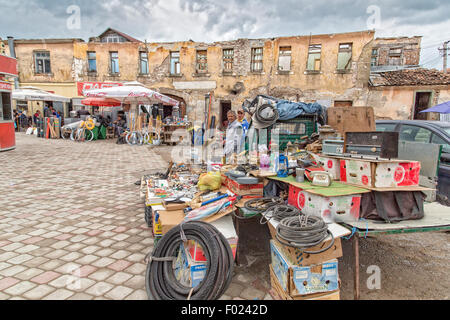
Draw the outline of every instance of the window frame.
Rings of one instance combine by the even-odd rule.
[[[250,69],[252,73],[262,73],[264,69],[264,65],[263,61],[264,57],[264,48],[262,47],[253,47],[255,48],[251,48],[251,64]],[[261,68],[256,68],[257,64]],[[255,58],[260,57],[260,60]]]
[[[97,64],[96,55],[96,51],[87,51],[88,68],[88,72],[91,73],[97,73]],[[92,70],[91,65],[91,61],[94,61],[95,63],[95,70]],[[93,59],[90,55],[90,54],[94,54],[95,55]]]
[[[141,75],[145,75],[149,74],[149,67],[148,52],[146,51],[139,51],[139,72]],[[145,63],[145,69],[147,70],[143,70],[143,63]],[[145,57],[143,57],[143,54],[145,54]]]
[[[180,56],[180,51],[171,51],[169,55],[170,61],[170,66],[169,71],[170,75],[177,76],[181,74],[181,64],[180,60],[181,54]],[[176,54],[178,56],[173,56]],[[176,62],[172,62],[176,60]]]
[[[283,72],[291,72],[292,70],[292,47],[290,46],[280,46],[279,48],[278,67],[278,71]],[[281,66],[280,62],[282,57],[289,57],[289,69],[285,70],[280,68],[282,67]]]
[[[317,73],[321,71],[322,63],[322,44],[310,44],[308,47],[308,56],[307,60],[306,71],[312,73]],[[320,59],[315,59],[314,62],[314,66],[313,70],[309,68],[310,62],[310,56],[315,54],[319,54]],[[317,69],[314,67],[316,67],[317,60],[319,60],[319,68]],[[319,49],[321,50],[318,52],[314,52],[312,51],[316,50]]]
[[[208,73],[208,53],[207,49],[202,49],[204,50],[196,50],[196,73],[199,74],[204,74]]]
[[[110,74],[114,74],[115,75],[120,74],[119,54],[118,52],[119,51],[110,51]],[[117,72],[115,71],[116,69],[113,68],[113,63],[115,63],[116,61],[117,60]],[[118,56],[115,58],[113,58],[114,53],[115,54]]]
[[[235,58],[234,48],[225,48],[222,50],[223,60],[223,72],[228,73],[232,73],[234,69],[234,56]],[[231,68],[227,68],[227,65],[231,65]],[[231,52],[233,54],[226,54],[227,52]]]
[[[352,70],[353,54],[353,43],[339,43],[338,51],[337,70],[343,72],[347,72]],[[347,53],[350,52],[350,57],[346,66],[342,69],[339,68],[339,62],[342,56],[341,54],[343,53]],[[349,48],[342,48],[342,46],[349,46]]]
[[[40,50],[39,51],[35,51],[33,52],[34,58],[35,70],[35,74],[43,75],[47,75],[52,74],[51,69],[51,55],[50,51]],[[40,72],[39,64],[39,60],[43,61],[42,62],[42,72]],[[43,55],[41,54],[45,54],[48,56],[39,56],[38,58],[38,55]],[[50,70],[45,70],[47,69],[46,62],[48,62],[48,69]]]

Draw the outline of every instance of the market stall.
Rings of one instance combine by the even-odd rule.
[[[248,136],[248,147],[254,143],[259,147],[247,149],[247,162],[231,164],[176,165],[170,164],[167,172],[144,177],[142,181],[142,189],[146,205],[146,221],[153,230],[156,242],[163,241],[167,251],[149,253],[149,264],[146,277],[147,291],[150,299],[181,299],[193,295],[216,299],[225,287],[219,287],[219,291],[207,290],[207,283],[230,283],[230,277],[216,277],[210,274],[222,269],[229,271],[232,263],[225,253],[220,257],[212,257],[205,242],[196,242],[198,234],[185,231],[197,227],[191,222],[200,221],[214,225],[220,222],[215,231],[223,235],[233,253],[233,261],[240,265],[240,252],[250,246],[244,240],[250,238],[270,252],[271,262],[268,266],[274,299],[289,300],[340,300],[339,259],[343,257],[342,241],[353,238],[355,242],[355,298],[359,298],[359,260],[358,239],[359,235],[448,230],[450,226],[450,214],[444,207],[432,208],[435,204],[425,193],[434,190],[420,185],[420,176],[426,172],[418,160],[400,158],[398,135],[374,132],[373,109],[360,107],[357,111],[334,108],[323,118],[323,110],[318,106],[293,103],[280,108],[277,101],[264,97],[247,106],[247,112],[252,112],[253,120],[249,132],[256,127],[260,132]],[[174,263],[175,275],[169,277],[168,262]],[[157,287],[162,276],[171,288]],[[198,262],[203,263],[200,274],[194,273]],[[182,290],[174,284],[184,278]],[[196,252],[200,252],[201,259],[196,261]],[[226,237],[231,229],[234,237]],[[270,127],[272,133],[263,132]],[[295,109],[303,109],[299,115]]]
[[[142,113],[149,114],[148,108],[140,108],[140,106],[165,105],[167,106],[178,107],[179,103],[178,101],[147,88],[142,84],[138,82],[130,82],[123,84],[123,86],[85,91],[84,96],[91,98],[110,98],[118,100],[124,105],[131,105],[130,109],[127,115],[128,125],[128,131],[126,139],[129,144],[138,145],[142,145],[147,140],[155,140],[161,143],[161,136],[163,135],[161,118],[154,119],[153,116],[150,122],[148,117],[142,115]]]
[[[11,101],[12,84],[5,79],[8,77],[16,77],[18,76],[16,59],[11,58],[4,55],[0,55],[0,152],[14,149],[16,145],[15,142],[15,128],[14,121],[15,121],[12,109],[12,99]]]

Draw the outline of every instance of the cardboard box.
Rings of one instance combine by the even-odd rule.
[[[414,187],[419,185],[419,180],[421,168],[421,162],[404,160],[378,160],[356,159],[346,158],[340,160],[341,166],[340,173],[342,182],[365,187],[378,188]]]
[[[250,195],[257,196],[263,196],[264,190],[264,185],[262,182],[257,184],[248,185],[240,184],[228,177],[226,181],[226,185],[229,190],[235,194],[241,196],[246,196]]]
[[[207,269],[207,262],[197,262],[190,259],[190,255],[186,253],[186,249],[182,242],[174,267],[174,274],[176,279],[183,285],[191,288],[195,287],[199,285],[206,275]]]
[[[287,292],[283,290],[273,270],[272,266],[269,266],[270,270],[270,277],[272,290],[277,296],[273,298],[276,300],[340,300],[340,289],[330,293],[311,294],[311,295],[293,297],[289,296]]]
[[[341,238],[336,238],[334,245],[324,252],[317,254],[310,254],[302,252],[300,249],[286,246],[282,244],[277,240],[276,235],[276,231],[274,227],[269,223],[269,230],[271,234],[273,240],[278,249],[282,252],[286,259],[288,259],[291,264],[301,266],[306,266],[316,264],[335,259],[341,258],[343,255],[342,242]],[[329,241],[325,241],[321,244],[317,246],[310,248],[311,251],[317,251],[330,245],[331,241],[330,239]]]
[[[280,284],[283,289],[289,296],[294,297],[305,296],[310,294],[323,293],[327,292],[328,293],[333,292],[339,289],[338,262],[336,259],[325,262],[320,264],[308,266],[298,266],[290,263],[276,245],[274,241],[271,241],[270,245],[271,249],[272,265],[273,271]]]
[[[340,174],[340,160],[336,158],[333,158],[325,156],[320,156],[319,159],[324,165],[323,168],[324,168],[326,172],[330,173],[333,177],[335,181],[341,180],[340,179],[341,175]]]
[[[327,197],[314,194],[292,185],[289,185],[289,196],[288,200],[289,204],[301,210],[304,214],[322,217],[326,223],[339,222],[351,222],[358,221],[360,217],[361,194],[357,194],[341,196]]]
[[[376,131],[375,116],[374,109],[371,107],[332,107],[327,109],[328,119],[328,125],[338,131],[344,138],[346,132],[367,132]]]
[[[203,263],[207,261],[207,260],[204,254],[203,249],[198,243],[193,240],[186,241],[186,245],[185,249],[189,259],[194,262],[199,263]],[[227,239],[228,242],[232,250],[234,259],[236,258],[236,252],[238,241],[238,237],[233,237],[235,238],[231,238]]]
[[[183,210],[168,211],[164,210],[157,211],[159,212],[161,223],[161,231],[162,235],[166,234],[168,231],[177,226],[183,221],[186,215],[184,214]],[[220,213],[214,215],[202,220],[202,221],[206,222],[211,223],[220,219],[228,215],[235,210],[234,205],[225,210]],[[153,220],[155,219],[156,213],[154,212],[153,216]]]
[[[167,211],[182,210],[183,210],[188,207],[188,204],[184,203],[179,204],[167,203],[164,200],[162,204]]]

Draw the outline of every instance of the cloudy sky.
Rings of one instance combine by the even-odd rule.
[[[326,0],[141,0],[0,0],[0,37],[12,36],[20,39],[43,38],[81,38],[86,40],[90,37],[98,35],[109,27],[117,29],[143,41],[156,42],[184,40],[191,40],[209,42],[242,38],[253,38],[345,32],[375,29],[377,37],[423,35],[422,65],[442,69],[442,58],[437,50],[445,40],[450,40],[450,0],[383,0],[379,1],[349,0],[332,1]]]

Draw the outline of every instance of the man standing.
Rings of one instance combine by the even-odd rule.
[[[233,162],[233,154],[239,155],[243,151],[244,145],[244,136],[242,124],[237,120],[237,114],[233,111],[229,111],[227,115],[228,121],[228,127],[226,133],[226,138],[224,151],[226,158],[227,165]]]
[[[238,120],[241,124],[244,132],[244,136],[247,136],[247,133],[249,128],[249,124],[247,120],[245,118],[245,112],[243,110],[239,110],[238,113]]]

